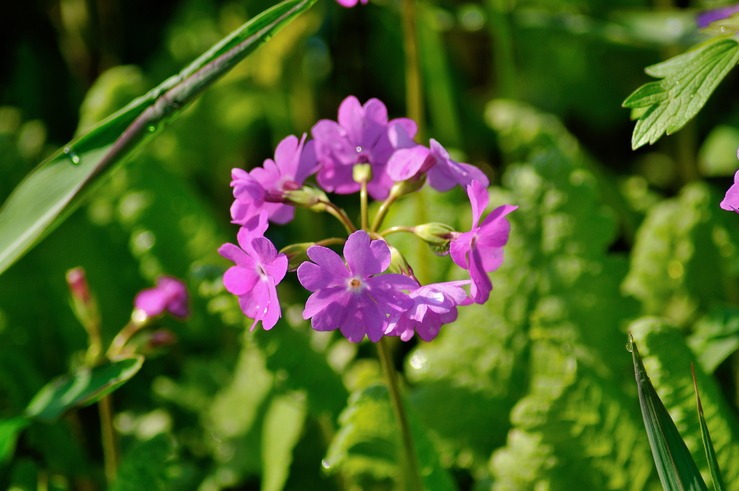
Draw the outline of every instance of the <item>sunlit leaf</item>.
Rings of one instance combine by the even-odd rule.
[[[252,19],[215,45],[177,75],[170,78],[144,96],[136,100],[89,131],[75,139],[39,165],[11,194],[0,210],[0,273],[5,270],[52,228],[60,223],[77,203],[76,197],[115,164],[130,155],[133,150],[181,111],[183,107],[255,49],[270,38],[288,22],[311,6],[315,0],[286,0]]]
[[[645,112],[640,112],[632,137],[632,147],[636,149],[648,143],[653,144],[664,134],[668,135],[676,132],[695,116],[704,105],[713,91],[739,60],[739,43],[732,38],[721,37],[712,39],[690,51],[653,66],[646,68],[646,73],[662,80],[645,84],[630,95],[623,103],[624,107],[635,109],[646,108]]]
[[[292,461],[292,452],[298,442],[304,427],[307,413],[306,400],[300,393],[274,397],[267,409],[262,434],[262,461],[263,467],[261,489],[265,491],[278,491],[282,490],[288,478]]]
[[[716,491],[723,491],[725,487],[714,448],[711,439],[707,424],[705,418],[694,369],[691,365],[693,383],[695,392],[697,409],[701,427],[701,433],[703,444],[712,478],[713,486]]]
[[[0,420],[0,466],[1,466],[10,459],[14,451],[16,442],[18,435],[31,421],[24,417],[17,417],[8,419]]]
[[[142,356],[119,360],[92,368],[82,368],[71,374],[62,376],[52,381],[40,390],[26,408],[26,416],[32,419],[45,422],[52,422],[70,409],[91,404],[115,390],[133,377],[139,370],[144,362]]]
[[[635,374],[639,395],[639,399],[645,426],[652,451],[654,461],[664,489],[668,491],[699,490],[707,490],[706,486],[692,457],[680,434],[665,407],[654,388],[645,370],[636,342],[630,339],[629,344],[632,352]]]

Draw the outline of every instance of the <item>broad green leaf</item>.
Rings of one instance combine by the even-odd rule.
[[[633,323],[628,327],[638,345],[642,359],[653,385],[684,440],[704,478],[708,479],[710,473],[703,447],[699,419],[695,406],[694,386],[690,369],[691,364],[695,364],[696,379],[701,392],[701,403],[703,407],[707,425],[710,430],[719,465],[727,483],[736,483],[739,478],[739,424],[734,412],[714,378],[706,374],[695,362],[695,357],[688,347],[681,333],[667,322],[653,318],[644,318]]]
[[[711,310],[708,314],[697,321],[693,327],[693,332],[687,340],[689,345],[696,356],[702,369],[707,373],[712,373],[731,355],[739,349],[739,309],[733,308],[717,308]]]
[[[664,489],[668,491],[699,490],[707,490],[705,483],[689,451],[678,430],[657,393],[645,369],[637,347],[637,343],[630,339],[629,344],[632,354],[641,410],[654,461]]]
[[[713,485],[715,491],[723,491],[725,487],[714,448],[710,437],[710,433],[708,429],[701,401],[697,382],[693,366],[691,366],[692,377],[696,399],[696,404],[700,422],[702,441],[709,467]]]
[[[399,467],[401,449],[399,436],[387,389],[384,385],[374,384],[353,393],[346,408],[340,418],[340,427],[331,443],[323,465],[327,472],[334,473],[338,471],[356,481],[362,489],[366,489],[379,482],[386,484],[400,479],[401,471]],[[413,411],[407,413],[424,489],[431,491],[445,491],[455,489],[453,482],[445,470],[440,466],[434,444]]]
[[[646,108],[639,114],[632,138],[632,148],[636,149],[648,143],[653,144],[664,134],[669,135],[678,131],[701,110],[713,91],[739,60],[739,43],[732,38],[721,37],[711,39],[689,51],[666,61],[646,68],[646,73],[662,80],[645,84],[634,92],[623,102],[623,106],[632,109]]]
[[[287,0],[264,12],[239,28],[214,46],[182,71],[71,142],[39,165],[13,192],[0,210],[0,273],[6,269],[67,215],[78,201],[74,199],[86,188],[109,170],[113,164],[124,159],[149,136],[181,111],[183,107],[255,49],[270,38],[288,22],[311,6],[315,0]]]
[[[31,419],[46,422],[52,422],[70,409],[91,404],[115,390],[133,377],[139,370],[143,363],[143,357],[138,356],[115,361],[98,366],[91,369],[86,367],[71,374],[62,376],[49,383],[41,389],[27,406],[25,416]]]
[[[290,472],[293,451],[304,428],[307,414],[307,402],[304,394],[296,393],[277,396],[273,398],[267,409],[262,434],[262,470],[261,489],[265,491],[279,491],[283,489]]]
[[[12,456],[14,451],[17,438],[19,434],[24,428],[30,424],[30,420],[24,417],[13,418],[0,420],[0,467],[8,461]]]
[[[160,491],[171,489],[168,485],[168,475],[167,471],[172,462],[174,453],[174,446],[170,436],[159,434],[149,440],[135,443],[132,447],[123,457],[116,479],[111,487],[111,491],[137,491],[141,490]]]

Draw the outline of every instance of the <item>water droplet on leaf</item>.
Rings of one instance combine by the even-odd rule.
[[[78,165],[81,163],[81,159],[77,153],[76,153],[72,147],[68,146],[64,147],[63,152],[70,160],[74,165]]]
[[[633,352],[633,344],[631,340],[630,340],[626,343],[625,347],[628,352]]]

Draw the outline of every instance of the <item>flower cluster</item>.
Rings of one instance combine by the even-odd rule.
[[[225,243],[218,252],[235,264],[224,273],[224,287],[238,298],[243,313],[268,330],[275,326],[281,315],[277,286],[289,270],[296,270],[299,283],[311,293],[302,314],[316,331],[339,330],[349,341],[360,342],[365,336],[374,343],[384,336],[397,336],[406,342],[416,334],[427,342],[437,336],[442,325],[455,321],[458,307],[487,301],[493,287],[488,274],[502,265],[504,248],[511,228],[506,216],[517,207],[509,205],[500,206],[482,219],[489,200],[487,176],[475,166],[454,161],[441,144],[432,139],[427,147],[416,142],[417,123],[407,118],[389,119],[384,103],[372,98],[363,105],[351,95],[339,107],[337,121],[319,120],[310,131],[313,138],[288,136],[278,144],[274,157],[252,171],[232,170],[233,203],[230,218],[240,227],[236,244]],[[434,223],[380,230],[389,207],[399,198],[422,187],[426,182],[440,192],[459,186],[467,191],[472,211],[472,228],[462,233],[445,224]],[[412,233],[470,273],[468,280],[421,285],[400,253],[384,240],[387,234],[400,231]],[[296,206],[330,214],[343,223],[349,237],[289,245],[280,252],[265,235],[270,223],[284,224],[293,219]],[[360,193],[361,226],[357,228],[345,212],[329,199],[327,193],[344,194]],[[382,202],[370,225],[367,203],[369,197]],[[343,256],[326,246],[343,242]],[[318,187],[306,183],[313,175]]]

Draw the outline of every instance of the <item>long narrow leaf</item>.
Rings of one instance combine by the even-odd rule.
[[[718,491],[722,491],[726,489],[720,470],[716,454],[710,436],[704,414],[697,383],[694,367],[691,364],[691,371],[696,399],[696,404],[700,422],[702,439],[712,479],[714,490]]]
[[[44,161],[19,184],[0,209],[0,275],[47,233],[60,223],[79,201],[80,193],[118,162],[130,155],[132,151],[208,87],[259,46],[268,40],[288,22],[311,6],[316,0],[286,0],[254,18],[222,40],[180,72],[71,142]]]
[[[654,460],[663,488],[668,491],[708,490],[693,459],[668,412],[661,401],[648,376],[635,342],[629,334],[640,405],[643,418]]]

